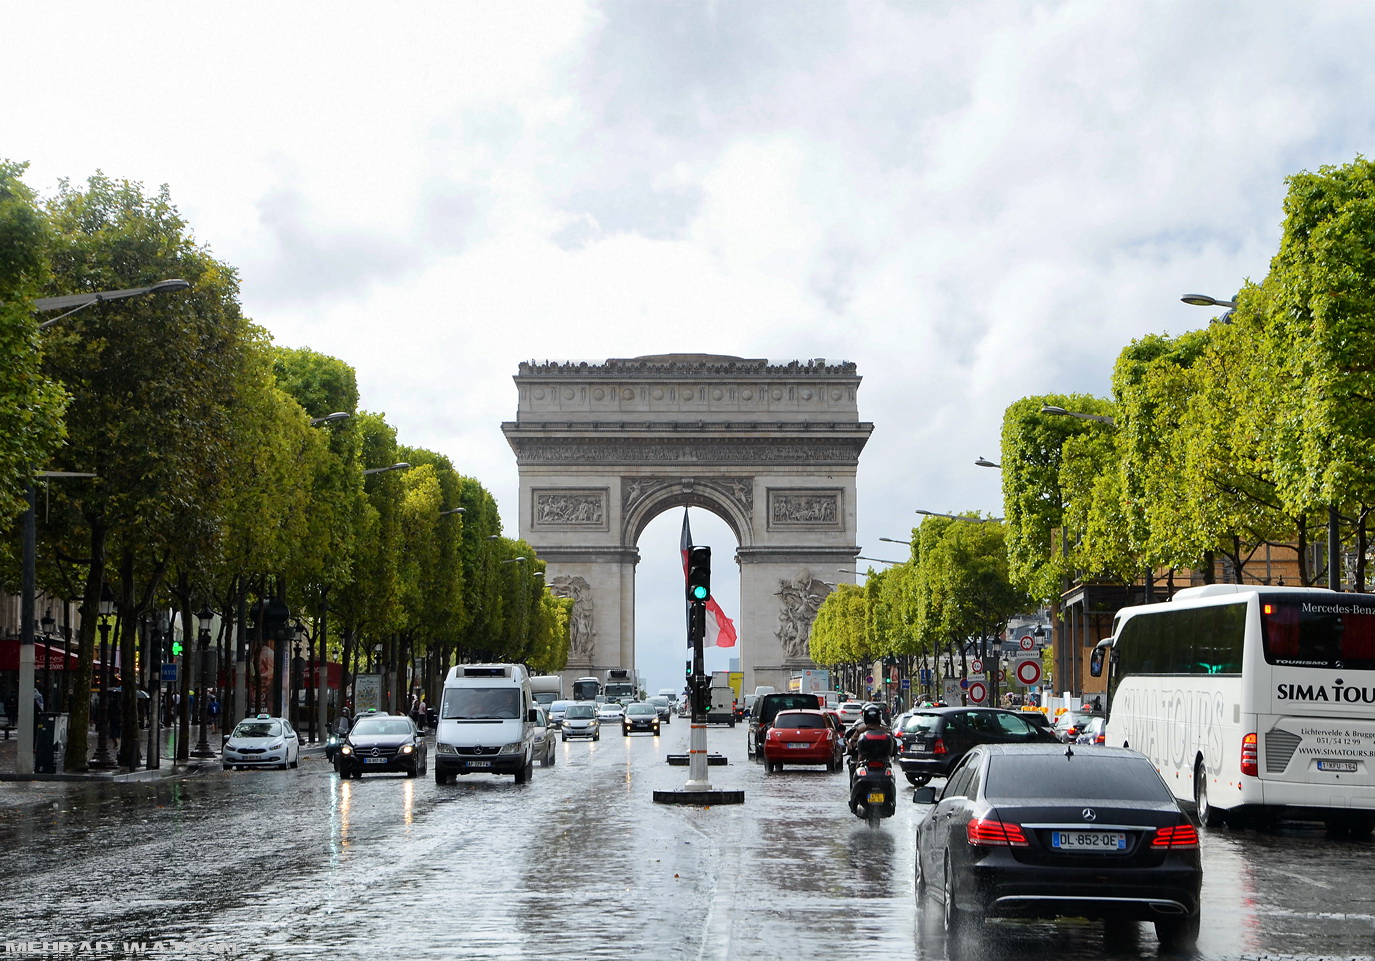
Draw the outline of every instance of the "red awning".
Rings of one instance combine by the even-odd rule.
[[[61,647],[48,645],[41,641],[35,641],[34,646],[35,669],[57,671],[76,669],[77,657],[75,649],[64,651]],[[0,671],[17,671],[19,667],[19,656],[20,640],[16,638],[0,639]]]

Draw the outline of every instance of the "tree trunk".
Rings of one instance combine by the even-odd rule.
[[[68,740],[64,766],[65,770],[79,773],[89,770],[90,752],[88,730],[91,721],[90,707],[94,653],[96,649],[95,633],[97,628],[101,590],[103,583],[107,529],[103,523],[88,517],[90,533],[90,557],[81,606],[77,669],[72,684],[71,696],[72,700]]]

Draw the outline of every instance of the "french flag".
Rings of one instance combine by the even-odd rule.
[[[737,634],[732,620],[725,615],[713,597],[709,596],[705,603],[705,635],[703,641],[704,646],[729,647],[736,646]],[[685,508],[680,544],[684,574],[684,582],[686,587],[690,550],[693,546],[689,525],[688,512]]]

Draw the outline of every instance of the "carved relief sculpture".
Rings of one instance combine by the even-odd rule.
[[[549,585],[550,593],[558,597],[571,598],[574,602],[570,618],[570,659],[590,660],[594,650],[595,634],[593,627],[593,604],[590,585],[584,578],[576,576],[558,576]]]
[[[813,577],[809,570],[803,569],[794,579],[779,581],[780,589],[777,593],[781,598],[779,617],[780,627],[776,634],[787,657],[798,659],[807,658],[810,629],[822,601],[829,591],[829,587],[819,579]]]
[[[534,496],[533,520],[536,525],[544,527],[602,527],[606,524],[605,495],[601,492],[549,492],[535,491]]]

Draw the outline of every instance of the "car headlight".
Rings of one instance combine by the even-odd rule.
[[[436,742],[436,753],[439,754],[453,755],[458,753],[456,746],[443,742]]]
[[[350,755],[353,753],[353,749],[351,745],[345,744],[339,748],[339,753],[346,755]]]
[[[523,752],[523,742],[513,742],[503,745],[500,749],[499,753],[503,755],[518,754]]]
[[[416,746],[410,743],[400,746],[399,753],[402,754],[409,754],[414,752]]]
[[[278,739],[267,746],[266,750],[278,750],[284,747],[284,740]]]

